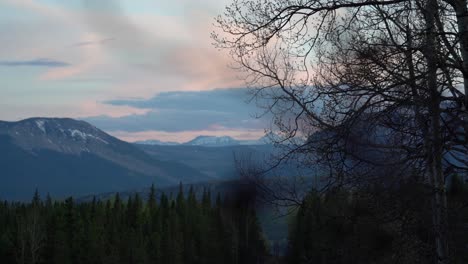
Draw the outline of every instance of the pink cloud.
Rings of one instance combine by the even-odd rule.
[[[79,113],[79,117],[88,117],[93,116],[104,115],[115,118],[131,115],[140,115],[145,114],[152,110],[150,109],[135,108],[127,106],[116,106],[107,104],[103,104],[99,102],[95,101],[86,101],[80,103],[77,113]]]
[[[213,9],[206,11],[204,7],[221,5],[216,0],[209,0],[200,4],[187,0],[175,0],[184,8],[189,5],[183,16],[165,16],[148,13],[140,14],[120,14],[92,10],[68,9],[61,5],[31,0],[5,0],[10,4],[39,14],[47,18],[47,23],[52,23],[50,29],[40,33],[40,38],[35,35],[30,44],[20,38],[22,45],[27,48],[27,60],[31,57],[48,57],[60,59],[71,64],[67,67],[49,69],[38,76],[39,80],[44,82],[57,81],[68,81],[74,79],[107,79],[111,80],[97,84],[85,102],[76,99],[67,89],[67,82],[63,82],[64,88],[56,91],[65,100],[58,105],[26,105],[20,113],[50,116],[59,115],[73,117],[84,117],[96,115],[108,115],[114,117],[147,113],[147,109],[135,109],[128,107],[104,105],[97,102],[117,98],[140,97],[149,98],[160,92],[168,91],[209,90],[216,88],[243,87],[243,80],[238,78],[239,73],[228,67],[230,60],[229,56],[211,46],[210,34],[214,15]],[[95,43],[108,38],[114,39],[101,45],[89,45],[73,46],[74,43]],[[15,54],[25,55],[26,50],[16,48]],[[85,88],[79,97],[84,98]]]
[[[6,110],[0,112],[0,120],[16,121],[32,117],[61,117],[80,118],[92,116],[105,115],[116,118],[135,114],[136,115],[146,114],[150,109],[135,108],[127,106],[116,106],[104,104],[97,101],[93,101],[88,101],[77,102],[77,105],[71,105],[63,102],[49,103],[28,104],[27,106],[16,103],[6,103],[3,105]]]
[[[87,45],[78,50],[82,53],[78,61],[67,67],[55,68],[48,71],[43,74],[38,78],[41,80],[47,81],[54,80],[58,80],[77,76],[93,70],[94,65],[95,66],[104,60],[104,55],[102,49],[100,45]],[[100,40],[100,37],[94,34],[89,34],[83,39],[88,39],[95,42]]]

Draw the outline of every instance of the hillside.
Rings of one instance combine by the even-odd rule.
[[[176,184],[180,181],[187,182],[210,180],[208,176],[190,167],[175,161],[161,161],[149,155],[132,144],[120,140],[107,134],[86,122],[63,118],[33,118],[15,122],[0,122],[0,168],[1,172],[0,181],[0,193],[3,199],[28,199],[37,187],[42,192],[48,192],[53,196],[62,197],[68,195],[81,195],[99,192],[125,190],[147,186],[153,182],[160,186]]]

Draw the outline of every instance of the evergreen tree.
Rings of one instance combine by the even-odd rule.
[[[0,202],[0,263],[64,263],[68,264],[111,263],[154,263],[183,264],[248,263],[263,263],[259,257],[267,254],[266,248],[262,246],[262,236],[254,210],[242,210],[235,216],[229,206],[222,203],[219,194],[215,205],[211,205],[210,192],[205,189],[199,202],[192,186],[186,196],[181,184],[176,199],[169,199],[165,194],[161,195],[159,207],[156,200],[154,186],[150,190],[150,194],[145,204],[138,194],[131,195],[124,204],[119,193],[103,202],[94,197],[90,202],[77,202],[71,197],[53,202],[49,194],[43,204],[37,191],[29,204]]]

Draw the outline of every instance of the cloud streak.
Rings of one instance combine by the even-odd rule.
[[[56,60],[43,58],[38,58],[40,59],[26,60],[1,60],[0,62],[0,66],[9,67],[22,67],[26,66],[35,67],[44,67],[53,68],[66,67],[72,65],[66,62]]]
[[[106,101],[103,103],[119,106],[129,106],[137,108],[168,109],[191,110],[207,110],[224,112],[246,107],[247,98],[249,100],[248,90],[244,88],[231,88],[229,89],[218,89],[203,91],[184,91],[162,92],[149,99],[112,100]]]
[[[71,46],[78,47],[94,45],[101,45],[107,42],[115,40],[116,39],[111,37],[109,38],[105,38],[100,40],[92,41],[82,41],[74,44]]]

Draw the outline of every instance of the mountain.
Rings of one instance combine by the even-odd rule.
[[[65,118],[32,118],[16,122],[0,122],[0,199],[13,199],[17,200],[28,199],[37,187],[42,193],[48,192],[55,197],[62,197],[72,195],[81,195],[100,192],[125,190],[144,187],[152,183],[162,186],[175,184],[180,181],[187,182],[210,180],[208,176],[184,164],[174,161],[161,161],[149,155],[134,145],[120,140],[107,134],[86,122]]]
[[[184,145],[199,146],[210,146],[214,147],[227,146],[240,145],[239,141],[232,138],[233,137],[225,136],[218,137],[212,136],[199,136],[188,142],[184,143]]]
[[[227,146],[248,145],[269,145],[273,144],[274,140],[279,140],[279,136],[271,132],[258,139],[254,140],[237,140],[231,137],[227,136],[216,137],[214,136],[199,136],[192,140],[188,142],[184,143],[184,145],[198,146],[221,147]],[[161,143],[157,145],[162,145]]]
[[[134,144],[147,145],[156,145],[167,146],[171,146],[180,145],[179,143],[175,142],[168,141],[168,142],[157,140],[145,140],[141,141],[137,141],[133,142]]]
[[[266,145],[273,144],[273,140],[279,140],[279,136],[271,132],[258,139],[254,140],[237,140],[231,137],[227,136],[215,137],[217,136],[199,136],[187,142],[182,144],[175,142],[168,142],[157,140],[151,140],[137,141],[133,143],[143,145],[171,146],[182,145],[199,146],[214,147],[221,147],[243,145]]]

